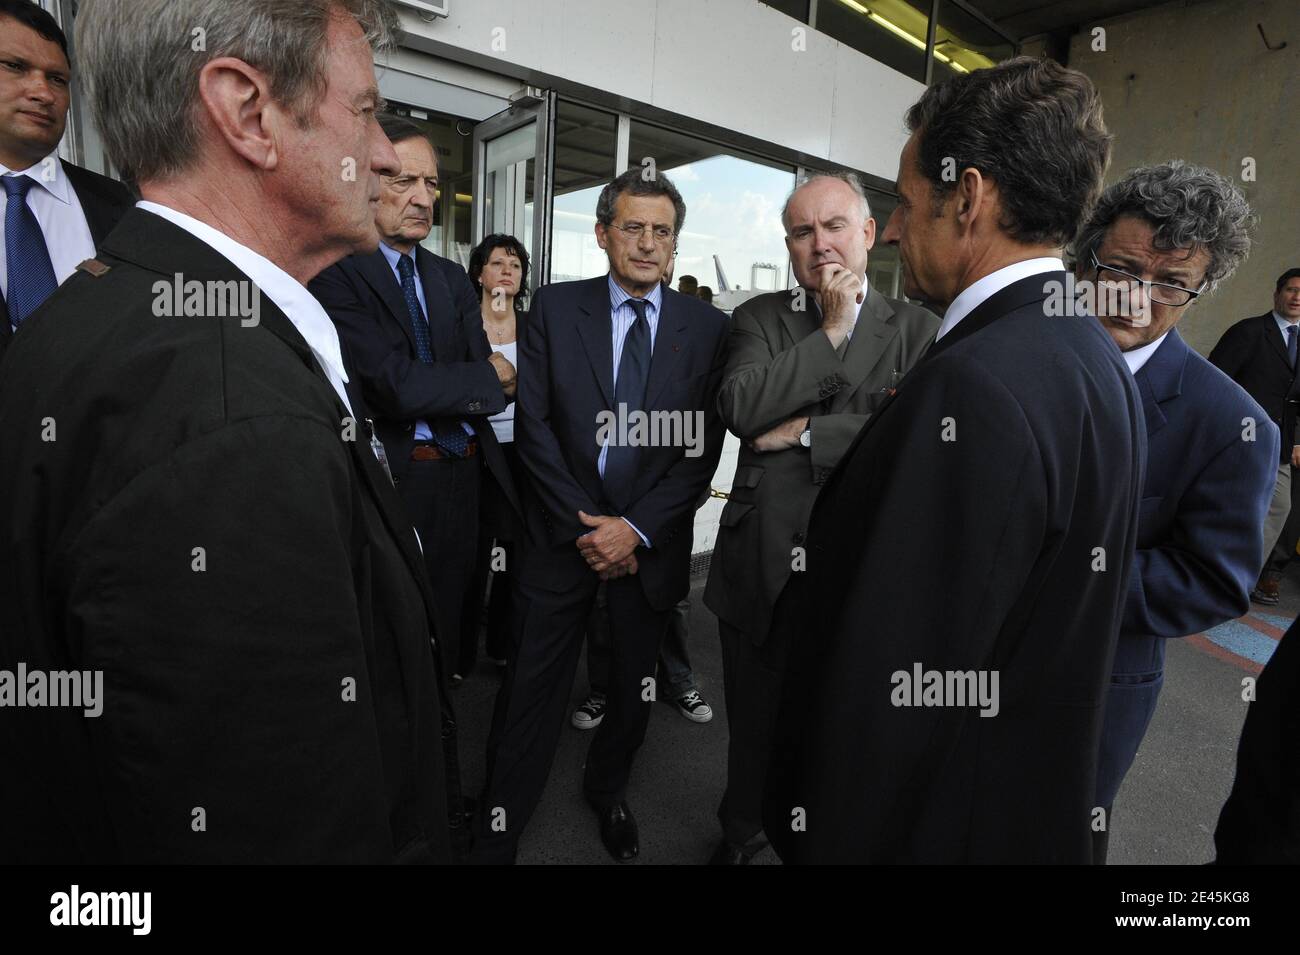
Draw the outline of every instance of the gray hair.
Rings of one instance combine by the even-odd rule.
[[[674,233],[680,236],[686,215],[686,205],[678,190],[666,175],[656,172],[648,177],[644,173],[644,167],[634,166],[621,174],[603,188],[598,198],[596,212],[596,221],[608,228],[613,224],[615,200],[621,195],[626,194],[637,196],[665,196],[673,203],[675,215]]]
[[[328,84],[325,38],[332,18],[340,15],[355,18],[372,49],[379,51],[392,46],[399,25],[387,0],[84,0],[76,20],[75,41],[83,85],[109,155],[126,180],[136,182],[172,178],[192,165],[198,154],[199,73],[206,63],[221,57],[235,57],[266,74],[273,98],[291,109],[303,128],[311,125]]]
[[[810,174],[796,183],[783,204],[781,212],[781,222],[788,234],[789,230],[788,208],[795,195],[806,186],[822,180],[834,180],[844,183],[850,187],[860,201],[862,209],[862,219],[864,223],[871,217],[871,211],[865,187],[856,173],[849,171],[819,171]]]
[[[1073,243],[1075,259],[1087,266],[1116,219],[1129,214],[1149,223],[1155,229],[1154,246],[1160,251],[1206,249],[1210,258],[1205,277],[1210,292],[1240,266],[1250,253],[1251,233],[1256,219],[1245,197],[1232,182],[1213,170],[1176,159],[1162,164],[1134,169],[1104,191],[1096,207]]]

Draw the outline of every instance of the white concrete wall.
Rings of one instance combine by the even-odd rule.
[[[689,117],[893,180],[904,137],[903,112],[923,91],[922,84],[763,5],[746,0],[451,0],[450,16],[427,22],[409,11],[402,14],[408,46],[462,63],[521,79],[538,86],[563,88],[566,83],[608,92],[626,99],[631,110],[639,103]],[[806,49],[797,49],[795,30],[802,31]]]

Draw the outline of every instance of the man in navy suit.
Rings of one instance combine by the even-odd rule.
[[[1297,358],[1300,335],[1300,268],[1291,268],[1276,280],[1273,312],[1238,321],[1225,332],[1210,354],[1208,359],[1247,391],[1266,411],[1282,432],[1282,445],[1273,493],[1263,532],[1265,563],[1250,599],[1265,606],[1279,603],[1279,586],[1283,570],[1294,555],[1295,539],[1287,530],[1291,508],[1293,476],[1300,464],[1300,424],[1297,412],[1300,405],[1300,363]]]
[[[0,210],[3,214],[4,239],[0,244],[0,357],[25,319],[84,261],[94,257],[96,249],[135,202],[130,191],[120,183],[57,158],[57,147],[64,131],[70,99],[71,76],[67,39],[52,16],[29,0],[0,0],[0,125]]]
[[[608,255],[610,274],[589,280],[548,285],[537,291],[520,339],[516,437],[520,459],[532,480],[525,511],[529,534],[516,575],[517,647],[498,697],[488,746],[487,775],[474,862],[511,862],[520,836],[544,789],[581,650],[583,633],[600,581],[605,579],[612,648],[606,712],[588,753],[583,793],[597,814],[604,846],[620,862],[638,854],[638,832],[626,800],[627,779],[649,719],[657,654],[673,608],[688,591],[694,510],[718,463],[724,431],[715,404],[725,360],[724,314],[661,283],[685,219],[685,204],[670,180],[637,167],[622,174],[603,190],[597,204],[595,238]]]
[[[1142,397],[1148,448],[1137,544],[1107,698],[1098,769],[1094,861],[1104,863],[1114,799],[1151,720],[1162,684],[1166,639],[1197,633],[1245,613],[1261,560],[1260,541],[1278,462],[1280,434],[1265,412],[1242,388],[1184,343],[1175,327],[1195,301],[1232,274],[1250,251],[1248,203],[1232,183],[1211,170],[1175,161],[1131,171],[1107,190],[1075,243],[1077,277],[1096,291],[1097,318],[1121,350]]]
[[[777,604],[770,638],[790,648],[764,807],[764,829],[784,862],[1034,863],[1087,862],[1101,711],[1134,548],[1145,445],[1138,391],[1117,349],[1092,317],[1058,318],[1067,279],[1060,253],[1100,191],[1110,147],[1097,92],[1086,76],[1050,61],[1020,57],[931,86],[907,114],[911,135],[899,161],[899,202],[882,237],[899,245],[907,297],[948,304],[934,344],[860,430],[819,494],[805,535],[806,570],[792,575]]]
[[[418,245],[430,232],[438,171],[433,148],[419,127],[402,117],[381,116],[381,124],[403,165],[398,175],[384,177],[375,221],[382,239],[378,251],[348,257],[321,273],[309,286],[339,329],[350,371],[358,377],[365,405],[376,414],[375,429],[383,444],[392,477],[421,540],[437,610],[443,657],[454,684],[471,671],[476,657],[477,631],[462,637],[461,615],[477,562],[480,480],[496,480],[517,512],[520,508],[510,470],[486,416],[502,411],[514,394],[515,370],[503,356],[491,352],[482,323],[479,299],[464,269]]]

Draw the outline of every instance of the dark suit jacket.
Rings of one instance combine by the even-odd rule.
[[[521,577],[545,589],[562,592],[592,574],[573,543],[590,529],[579,520],[578,513],[617,515],[606,501],[597,463],[601,447],[596,438],[601,415],[614,405],[612,334],[608,277],[589,280],[552,284],[537,290],[519,343],[519,387],[516,408],[516,444],[523,467],[531,476],[531,493],[525,516],[534,546],[526,547],[520,564]],[[666,611],[688,593],[694,511],[718,464],[724,432],[715,404],[725,360],[726,318],[717,308],[664,287],[647,388],[646,411],[680,412],[702,418],[700,454],[691,458],[683,446],[642,447],[639,474],[623,515],[651,540],[651,548],[637,547],[638,576],[650,605]]]
[[[773,607],[795,564],[795,548],[803,546],[807,520],[818,491],[851,442],[894,384],[894,372],[907,373],[931,342],[940,321],[929,311],[869,290],[842,360],[820,329],[820,316],[808,293],[807,308],[795,311],[791,292],[771,292],[748,300],[732,314],[727,367],[718,401],[724,424],[742,439],[752,439],[790,418],[809,416],[812,447],[760,453],[742,444],[729,500],[721,515],[705,596],[706,605],[721,619],[746,633],[756,644],[765,642]]]
[[[1111,806],[1153,715],[1162,683],[1166,639],[1201,632],[1245,613],[1260,568],[1263,525],[1276,479],[1279,435],[1259,405],[1217,368],[1190,349],[1174,329],[1135,377],[1142,398],[1148,445],[1147,465],[1139,518],[1137,547],[1107,700],[1099,766],[1097,806]]]
[[[1218,864],[1230,865],[1253,864],[1300,864],[1300,636],[1300,622],[1291,624],[1256,683],[1256,699],[1250,703],[1240,740],[1234,784],[1214,832]]]
[[[1102,707],[1133,556],[1145,445],[1137,390],[1118,350],[1094,319],[1047,317],[1047,286],[1068,281],[1063,271],[1024,278],[990,296],[933,347],[865,426],[818,497],[809,523],[807,572],[793,575],[777,606],[771,639],[791,647],[764,814],[765,830],[786,862],[1087,862]],[[998,673],[997,715],[981,716],[977,706],[896,706],[899,671],[910,677],[916,664],[924,670]],[[803,809],[804,831],[792,831],[795,809]]]
[[[1297,403],[1300,399],[1300,380],[1290,366],[1283,338],[1271,313],[1239,321],[1226,331],[1209,355],[1209,360],[1237,383],[1260,405],[1279,428],[1282,436],[1280,462],[1290,462],[1293,445],[1300,444],[1300,433],[1297,429]]]
[[[418,418],[456,428],[463,419],[474,427],[487,467],[517,512],[522,512],[510,470],[487,417],[504,410],[508,402],[489,359],[491,349],[482,326],[480,300],[463,268],[417,245],[416,270],[424,289],[434,363],[428,366],[419,359],[414,334],[400,284],[381,251],[350,256],[322,272],[308,286],[337,325],[350,369],[358,375],[365,403],[376,416],[375,426],[384,445],[395,481],[400,482],[408,468]]]
[[[69,709],[9,709],[0,721],[2,764],[23,767],[0,785],[0,855],[13,860],[86,863],[439,861],[450,858],[443,732],[453,729],[430,643],[433,621],[424,564],[402,506],[365,440],[342,440],[344,407],[296,329],[265,296],[258,326],[243,327],[239,318],[155,317],[153,284],[181,273],[190,281],[248,281],[226,259],[179,227],[145,211],[132,210],[103,244],[99,258],[112,269],[100,279],[79,271],[26,322],[0,368],[0,668],[103,671],[103,713],[95,719]],[[194,831],[196,808],[205,812],[206,832]],[[56,440],[42,440],[43,421],[57,429]]]
[[[97,248],[125,213],[134,205],[135,197],[127,187],[119,182],[67,162],[62,162],[62,167],[80,202],[93,242]],[[10,318],[4,298],[0,295],[0,356],[1,358],[14,334],[10,324]]]

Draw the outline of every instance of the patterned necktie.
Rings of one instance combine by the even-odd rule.
[[[56,289],[58,285],[46,243],[38,222],[25,200],[33,182],[29,176],[6,176],[1,179],[8,198],[5,214],[5,240],[7,275],[6,302],[11,322],[15,327],[36,310]]]
[[[639,299],[628,299],[626,303],[636,314],[636,318],[625,337],[618,367],[618,375],[615,387],[614,412],[620,420],[630,420],[633,412],[643,411],[651,361],[650,329],[646,314],[646,301]],[[610,502],[622,511],[630,502],[627,497],[636,476],[639,448],[611,442],[606,460],[603,484]],[[620,406],[625,406],[626,412],[620,412]]]
[[[434,364],[429,326],[419,302],[414,278],[415,264],[412,256],[403,253],[399,258],[398,266],[404,298],[415,336],[418,357],[425,364]],[[430,422],[434,442],[444,451],[456,457],[465,457],[468,449],[468,435],[458,424],[453,428],[440,428]]]
[[[1290,366],[1294,371],[1297,363],[1297,326],[1289,323],[1286,329],[1287,343],[1287,349]]]

